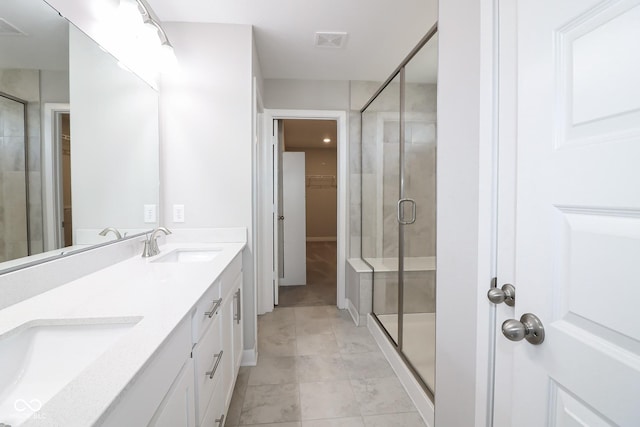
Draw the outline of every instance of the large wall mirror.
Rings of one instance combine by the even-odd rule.
[[[125,68],[114,58],[42,0],[3,0],[0,4],[0,157],[0,274],[41,259],[48,259],[116,239],[116,234],[98,235],[106,227],[114,227],[124,236],[131,236],[155,227],[159,193],[158,93],[152,87]]]

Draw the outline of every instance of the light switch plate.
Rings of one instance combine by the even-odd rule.
[[[147,223],[156,223],[157,221],[157,206],[154,204],[145,204],[144,207],[144,222]]]
[[[176,223],[184,223],[185,219],[184,205],[180,205],[174,204],[173,207],[173,222]]]

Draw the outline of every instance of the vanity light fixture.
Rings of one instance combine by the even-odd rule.
[[[330,144],[331,140],[330,138],[325,138],[324,137],[323,142],[328,144],[329,142]]]
[[[155,64],[157,71],[164,72],[172,71],[177,65],[177,61],[173,47],[160,23],[154,19],[145,3],[141,0],[119,0],[118,14],[120,22],[125,24],[128,28],[128,37],[135,39],[138,46],[145,50],[148,56],[147,64]]]
[[[149,15],[147,9],[137,0],[120,0],[120,3],[117,12],[120,21],[126,25],[133,27],[140,25],[144,22],[145,15]]]
[[[90,6],[93,13],[95,17],[100,20],[110,19],[114,15],[119,11],[120,4],[120,0],[102,0],[90,2]]]
[[[164,30],[157,21],[153,20],[148,13],[145,22],[145,26],[154,30],[156,35],[159,39],[160,45],[157,50],[158,66],[161,72],[168,72],[173,70],[177,65],[177,59],[173,48]]]

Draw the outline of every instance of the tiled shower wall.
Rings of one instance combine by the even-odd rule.
[[[397,254],[398,231],[396,217],[396,205],[398,198],[398,152],[399,124],[398,120],[399,90],[391,84],[389,90],[379,96],[369,114],[365,129],[361,129],[361,116],[359,111],[380,86],[380,82],[368,82],[352,81],[350,87],[350,183],[350,257],[355,258],[362,254],[361,239],[365,247],[365,255],[380,257],[392,257]],[[406,154],[405,187],[408,195],[416,200],[418,211],[416,223],[412,225],[407,234],[406,256],[421,257],[435,255],[435,218],[436,84],[409,84],[406,88],[405,132]],[[383,234],[377,229],[378,215],[382,215]],[[378,189],[379,174],[382,174],[383,187]],[[367,202],[361,216],[363,197]],[[382,204],[382,212],[372,207]],[[380,120],[370,120],[378,114]],[[361,144],[361,132],[366,134]],[[376,122],[382,125],[381,132]],[[361,194],[363,185],[366,194]]]
[[[1,180],[0,197],[0,261],[11,259],[27,255],[26,226],[26,218],[24,212],[26,211],[24,146],[22,136],[17,134],[18,129],[23,129],[22,123],[16,126],[15,114],[3,111],[1,144],[0,148],[2,152],[0,167]],[[42,197],[40,141],[41,128],[40,107],[40,76],[38,70],[27,70],[5,69],[0,71],[0,91],[20,99],[27,101],[27,124],[29,199],[29,215],[32,255],[43,251]]]

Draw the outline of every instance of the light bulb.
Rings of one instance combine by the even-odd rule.
[[[91,2],[91,7],[94,14],[99,20],[104,21],[112,19],[113,15],[118,11],[120,0],[98,0],[100,1]]]
[[[147,21],[140,29],[138,33],[138,36],[143,46],[160,46],[161,41],[158,28],[151,21]]]
[[[158,68],[161,73],[168,73],[172,72],[176,70],[178,66],[178,62],[173,47],[167,43],[163,43],[160,47],[158,54]]]
[[[138,3],[136,0],[120,0],[120,4],[117,11],[120,21],[124,24],[128,26],[132,26],[141,25],[143,22],[143,17],[140,11]]]

